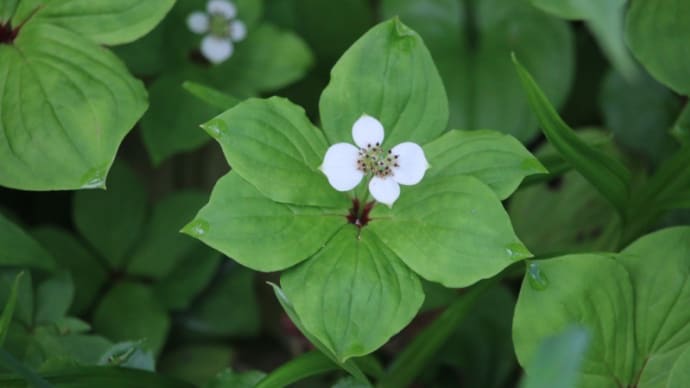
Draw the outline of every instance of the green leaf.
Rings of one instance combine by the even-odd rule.
[[[38,243],[20,228],[12,223],[0,213],[0,266],[7,267],[20,267],[41,269],[48,270],[55,268],[55,259]]]
[[[267,198],[239,176],[235,171],[218,180],[209,202],[182,231],[227,255],[242,264],[255,270],[270,272],[284,269],[304,260],[319,250],[328,239],[347,222],[345,216],[348,212],[343,209],[340,216],[319,208],[294,206],[274,202]]]
[[[690,226],[667,229],[642,237],[614,257],[601,255],[566,256],[539,262],[540,272],[549,283],[542,287],[534,287],[527,274],[524,280],[515,314],[513,334],[518,359],[528,371],[532,368],[537,344],[544,338],[554,334],[573,323],[578,323],[586,327],[591,335],[591,346],[585,356],[580,375],[582,387],[636,386],[641,388],[667,386],[674,367],[690,346],[690,314],[681,302],[690,299],[690,289],[686,286],[690,274]]]
[[[613,132],[618,143],[635,153],[644,155],[652,161],[657,163],[664,159],[676,148],[676,144],[669,134],[667,129],[672,127],[677,117],[681,107],[681,100],[670,91],[645,74],[641,74],[633,81],[626,80],[618,73],[611,72],[605,77],[599,98],[599,102],[604,118],[604,125]]]
[[[98,293],[105,282],[108,275],[104,266],[93,253],[86,248],[75,236],[60,228],[48,226],[33,229],[32,234],[48,251],[52,252],[60,268],[69,269],[74,285],[74,300],[70,308],[71,312],[78,314],[84,312],[94,301],[98,297]]]
[[[0,25],[6,24],[13,16],[19,0],[7,0],[0,4]]]
[[[41,364],[41,369],[55,369],[49,364],[52,362],[59,362],[64,365],[67,364],[96,365],[101,354],[111,346],[111,342],[105,338],[97,335],[67,334],[56,332],[55,328],[51,326],[39,326],[31,334],[36,345],[40,348],[40,352],[44,355],[45,359]]]
[[[96,331],[115,341],[136,340],[142,339],[146,348],[158,353],[162,348],[167,337],[170,326],[170,319],[165,310],[155,298],[150,288],[142,284],[124,282],[116,285],[105,295],[94,312],[93,319],[93,326]]]
[[[585,142],[577,137],[573,130],[565,124],[527,70],[513,57],[514,63],[533,110],[539,119],[543,131],[550,143],[559,151],[562,156],[596,188],[604,195],[621,214],[625,214],[629,193],[630,173],[622,163],[600,150],[591,147]]]
[[[468,175],[473,176],[491,187],[500,199],[505,199],[515,191],[524,177],[533,174],[547,173],[547,171],[535,157],[519,142],[513,137],[497,132],[485,130],[473,131],[466,131],[452,130],[423,147],[431,168],[426,172],[426,177],[461,175]]]
[[[193,385],[173,378],[151,372],[144,371],[126,368],[106,367],[100,366],[90,366],[88,367],[79,367],[53,371],[41,374],[41,377],[61,388],[81,388],[106,387],[151,388],[193,388]],[[22,387],[26,387],[24,383],[14,376],[0,375],[0,384],[7,388]],[[36,385],[36,387],[46,387],[46,385]]]
[[[350,359],[344,362],[339,361],[334,353],[329,348],[310,332],[305,329],[305,327],[294,308],[292,303],[280,287],[272,283],[268,282],[268,284],[272,287],[279,302],[290,319],[304,336],[320,351],[338,365],[360,381],[364,382],[368,382],[366,377],[354,361],[354,359]]]
[[[530,111],[518,79],[511,71],[510,52],[516,52],[530,67],[550,98],[559,106],[566,100],[574,74],[574,46],[571,32],[567,24],[533,8],[527,1],[503,0],[480,0],[462,1],[452,0],[428,1],[406,0],[383,0],[382,10],[385,17],[396,15],[420,33],[429,47],[444,82],[450,105],[450,127],[469,130],[480,129],[492,129],[511,134],[523,142],[532,138],[537,134],[537,123]]]
[[[589,330],[591,335],[591,345],[583,360],[579,387],[616,387],[615,379],[627,385],[634,378],[633,359],[635,354],[633,316],[633,298],[630,278],[624,267],[612,257],[600,255],[585,254],[565,256],[539,262],[538,267],[548,281],[546,289],[533,286],[528,273],[523,281],[515,312],[513,327],[513,339],[518,359],[529,375],[541,366],[535,363],[537,349],[545,338],[558,334],[574,323],[579,323]],[[535,320],[536,315],[541,319]]]
[[[640,0],[631,2],[627,16],[626,31],[626,39],[631,50],[639,62],[658,80],[682,95],[690,95],[690,53],[686,50],[688,41],[690,37],[690,26],[681,15],[687,15],[690,11],[690,2],[679,0]]]
[[[508,210],[516,232],[523,242],[537,255],[543,255],[582,252],[597,250],[597,239],[611,221],[615,219],[615,212],[594,188],[576,172],[569,172],[559,177],[555,184],[542,184],[524,188],[514,194],[509,204]]]
[[[690,144],[690,104],[686,104],[685,106],[679,115],[671,129],[671,134],[681,143],[685,145]]]
[[[32,370],[25,366],[19,361],[14,358],[14,356],[2,348],[0,348],[0,363],[3,367],[12,371],[21,377],[18,378],[13,376],[4,377],[0,374],[0,383],[5,387],[9,387],[7,383],[14,382],[16,387],[26,387],[28,383],[32,388],[53,388],[53,386],[40,377]]]
[[[521,384],[521,388],[573,388],[577,387],[579,372],[589,340],[588,332],[582,327],[574,326],[558,334],[547,338],[539,345],[531,373]]]
[[[339,369],[339,368],[334,362],[317,350],[315,350],[301,355],[289,361],[270,373],[258,382],[255,388],[263,388],[284,387],[293,384],[306,378]]]
[[[409,323],[421,306],[424,296],[419,279],[375,235],[365,228],[360,231],[351,225],[339,231],[322,249],[307,261],[283,273],[281,277],[281,284],[285,293],[291,302],[305,330],[324,344],[341,363],[352,357],[365,355],[377,349]]]
[[[488,186],[471,176],[458,175],[430,178],[426,178],[418,185],[406,187],[393,207],[375,206],[371,213],[372,220],[367,227],[377,236],[414,271],[427,280],[441,283],[448,287],[464,287],[493,276],[514,262],[532,256],[515,235],[509,219],[498,198]]]
[[[0,125],[0,185],[25,190],[48,190],[102,187],[120,143],[146,109],[146,94],[142,84],[130,76],[121,62],[110,52],[77,33],[43,21],[31,19],[21,30],[12,45],[0,44],[0,90],[4,90],[0,105],[2,112]]]
[[[379,24],[371,29],[348,49],[332,69],[330,82],[322,94],[319,102],[320,114],[326,136],[331,144],[342,142],[352,143],[352,126],[361,115],[367,114],[377,118],[383,125],[386,136],[383,143],[388,147],[408,140],[421,144],[436,138],[445,130],[448,117],[447,99],[442,82],[430,54],[419,35],[396,18]]]
[[[235,172],[266,196],[272,200],[285,203],[326,207],[345,207],[349,205],[346,196],[332,189],[327,182],[326,177],[319,169],[328,146],[320,130],[311,124],[305,114],[303,109],[282,98],[274,97],[267,99],[248,99],[205,124],[202,127],[219,141],[227,159]]]
[[[142,241],[131,255],[127,267],[128,273],[151,278],[158,280],[167,276],[175,269],[178,264],[201,245],[196,241],[178,232],[185,224],[204,203],[206,196],[200,192],[190,191],[181,191],[170,195],[155,204],[150,218],[139,237]]]
[[[328,2],[317,0],[309,0],[275,2],[268,8],[266,18],[274,20],[281,25],[285,25],[296,32],[307,41],[308,45],[312,47],[319,60],[317,64],[324,67],[336,62],[339,56],[357,39],[365,33],[375,19],[371,5],[365,0],[349,0],[339,1],[336,7]]]
[[[34,293],[31,272],[27,272],[22,277],[22,281],[17,284],[16,279],[19,273],[24,271],[13,269],[11,270],[4,270],[0,271],[0,304],[5,305],[10,303],[13,293],[16,294],[16,301],[14,310],[13,319],[9,321],[10,326],[13,321],[21,324],[25,327],[32,327],[34,318]],[[12,336],[12,330],[8,329],[10,336],[10,341]]]
[[[690,379],[690,346],[684,352],[677,360],[672,369],[670,373],[668,385],[669,388],[682,388]]]
[[[185,90],[201,100],[214,107],[225,110],[229,109],[236,105],[239,101],[238,99],[225,93],[199,83],[190,81],[186,81],[181,85]]]
[[[210,285],[208,289],[191,308],[189,312],[185,317],[184,323],[187,328],[206,336],[217,337],[252,337],[257,335],[261,325],[259,305],[254,288],[255,273],[243,268],[235,267],[228,272],[223,274]]]
[[[67,0],[57,1],[53,0],[48,2],[34,17],[67,28],[100,44],[113,45],[131,42],[141,37],[153,29],[164,17],[174,4],[176,0],[149,0],[145,1],[133,0]]]
[[[127,258],[126,256],[134,244],[140,237],[142,229],[147,213],[147,195],[142,184],[132,170],[124,164],[115,164],[108,182],[108,191],[84,191],[76,192],[73,201],[73,217],[76,228],[86,239],[94,250],[104,257],[112,268],[120,268]]]
[[[17,295],[20,282],[24,272],[20,272],[15,276],[9,295],[5,301],[5,305],[3,309],[2,314],[0,317],[0,347],[2,347],[6,337],[9,330],[10,324],[12,321],[17,300]]]
[[[178,348],[166,353],[159,363],[159,370],[163,373],[194,384],[197,386],[202,386],[213,379],[217,374],[225,369],[232,362],[233,354],[231,349],[222,345],[192,345]]]
[[[473,288],[450,305],[438,318],[415,337],[397,357],[379,383],[380,388],[393,388],[411,385],[414,379],[432,359],[436,352],[440,349],[462,320],[466,318],[478,297],[486,290],[490,283],[484,282]]]
[[[202,387],[207,388],[254,388],[259,381],[265,377],[265,373],[258,371],[250,371],[239,373],[234,373],[231,369],[227,369],[220,373],[211,381]]]
[[[34,321],[35,324],[46,324],[55,323],[66,316],[74,296],[74,287],[71,276],[68,271],[61,271],[40,283],[36,289],[36,294],[35,299],[36,301]]]
[[[190,80],[207,83],[209,79],[207,75],[194,68],[184,68],[184,69],[165,74],[155,80],[150,86],[151,106],[141,121],[141,129],[144,143],[154,164],[159,164],[174,154],[191,151],[208,142],[210,138],[198,127],[210,117],[218,115],[222,110],[214,106],[210,106],[184,91],[182,85],[186,80]]]
[[[254,93],[278,89],[298,80],[304,76],[312,65],[313,59],[310,49],[298,35],[269,24],[262,24],[255,29],[249,32],[246,40],[238,44],[237,52],[230,59],[211,69],[211,73],[217,80],[216,84],[229,92],[233,91],[234,84],[241,83]],[[228,79],[231,74],[232,80]]]
[[[627,80],[632,81],[640,74],[626,47],[624,37],[624,17],[626,0],[601,1],[597,0],[531,0],[532,4],[543,10],[565,19],[572,20],[584,20],[594,35],[603,51],[613,65]]]
[[[154,284],[154,292],[163,305],[170,310],[183,310],[188,308],[192,302],[209,282],[216,273],[221,258],[219,253],[201,245],[193,249],[186,255],[166,277],[159,280]]]

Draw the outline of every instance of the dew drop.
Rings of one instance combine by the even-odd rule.
[[[527,269],[528,281],[533,290],[540,291],[544,290],[548,287],[549,283],[548,279],[544,272],[542,271],[537,263],[533,262],[528,264]]]
[[[227,132],[227,125],[221,120],[217,119],[209,122],[201,126],[208,134],[217,139]]]
[[[210,226],[208,222],[204,220],[195,220],[189,224],[184,230],[191,235],[196,236],[202,236],[208,232]]]
[[[99,168],[90,170],[84,175],[81,181],[81,189],[89,189],[98,188],[105,189],[106,185],[107,169]]]

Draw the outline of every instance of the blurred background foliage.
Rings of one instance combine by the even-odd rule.
[[[200,100],[181,86],[186,80],[206,85],[240,99],[255,96],[283,95],[304,107],[313,120],[318,123],[318,98],[329,79],[329,71],[342,53],[374,23],[397,15],[423,37],[444,80],[451,110],[450,129],[495,129],[515,136],[539,157],[553,174],[529,180],[505,203],[518,235],[537,256],[616,248],[617,221],[613,207],[577,172],[572,170],[544,140],[509,57],[514,51],[583,141],[622,159],[634,173],[633,184],[640,184],[681,146],[677,138],[687,139],[687,84],[656,61],[635,25],[643,16],[624,1],[460,0],[237,0],[238,16],[248,25],[248,39],[238,43],[234,55],[221,65],[212,66],[198,53],[199,37],[188,31],[185,20],[192,11],[205,8],[205,1],[179,0],[161,23],[143,39],[113,48],[134,75],[145,82],[151,107],[125,139],[107,181],[108,191],[26,192],[0,188],[0,300],[4,304],[16,293],[16,304],[3,349],[28,366],[44,373],[75,365],[117,365],[159,372],[203,387],[250,387],[266,373],[312,348],[287,318],[266,282],[278,279],[274,274],[255,274],[178,231],[207,200],[212,184],[229,169],[218,147],[198,125],[224,110]],[[522,270],[516,267],[502,282],[483,295],[418,378],[418,386],[451,387],[515,387],[521,374],[511,344],[511,321]],[[376,354],[385,364],[455,299],[459,293],[427,282],[424,313]],[[358,383],[338,371],[301,381],[296,387],[356,387]],[[655,228],[690,222],[690,212],[677,209],[664,215]],[[15,277],[23,269],[18,288],[13,288]]]

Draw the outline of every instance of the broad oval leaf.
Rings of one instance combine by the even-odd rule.
[[[635,80],[639,73],[626,46],[624,38],[624,21],[626,0],[531,0],[532,4],[541,9],[565,19],[572,20],[582,20],[586,22],[605,54],[613,65],[627,79],[631,81]]]
[[[690,94],[690,53],[687,49],[687,45],[690,38],[690,23],[687,22],[686,15],[690,14],[690,2],[682,0],[637,0],[630,3],[627,19],[626,30],[626,38],[632,52],[640,62],[654,77],[680,94],[685,95]]]
[[[54,269],[56,266],[55,260],[51,254],[19,227],[0,214],[0,266],[5,267],[34,268],[48,270]]]
[[[143,117],[140,124],[142,138],[153,163],[157,165],[173,155],[178,153],[191,151],[208,142],[210,138],[198,127],[206,120],[221,113],[223,109],[208,104],[184,91],[182,84],[188,80],[210,82],[210,78],[198,68],[188,67],[180,70],[161,75],[149,85],[149,92],[151,100],[150,108]]]
[[[460,1],[456,0],[383,0],[382,5],[383,14],[387,17],[398,15],[423,37],[433,56],[444,82],[450,105],[450,127],[469,130],[480,129],[492,129],[511,134],[522,141],[531,139],[537,132],[537,124],[522,93],[518,78],[511,72],[510,52],[517,52],[534,70],[536,77],[558,106],[565,101],[574,74],[573,43],[572,35],[566,23],[549,16],[531,6],[527,1],[503,0]]]
[[[326,136],[331,144],[342,142],[352,143],[352,126],[361,115],[367,114],[377,118],[385,128],[384,144],[391,146],[407,141],[423,144],[439,136],[446,128],[448,116],[448,103],[442,82],[430,54],[418,34],[402,23],[397,18],[379,24],[368,31],[347,50],[332,69],[330,82],[321,95],[319,106],[321,119]]]
[[[533,111],[538,118],[544,133],[549,141],[559,153],[599,191],[604,195],[621,214],[625,214],[629,195],[630,171],[620,162],[602,151],[590,146],[576,135],[574,131],[563,121],[528,71],[513,57],[513,61]]]
[[[136,40],[150,31],[161,21],[174,4],[176,0],[51,0],[37,12],[34,17],[62,26],[90,39],[97,43],[111,45],[127,43]]]
[[[13,45],[0,44],[0,90],[4,90],[0,103],[0,185],[27,190],[48,190],[102,187],[120,142],[147,108],[146,94],[142,84],[130,76],[122,63],[110,52],[76,33],[58,26],[32,19],[22,27]]]
[[[690,349],[690,313],[683,303],[690,300],[688,281],[690,274],[690,226],[662,230],[640,238],[617,255],[572,255],[539,262],[542,279],[549,279],[545,287],[534,287],[529,274],[525,276],[516,309],[513,329],[516,351],[521,364],[529,369],[536,345],[540,339],[552,334],[573,323],[584,325],[592,336],[591,346],[585,357],[581,373],[582,387],[606,387],[635,386],[641,388],[674,386],[672,382],[675,366],[686,362],[684,353]],[[533,316],[540,316],[536,322]]]
[[[574,325],[561,333],[547,338],[541,343],[537,351],[531,373],[522,381],[521,388],[576,388],[579,381],[579,373],[582,360],[589,344],[589,335],[586,329],[579,326]]]
[[[328,208],[348,206],[347,196],[330,188],[325,176],[319,169],[328,146],[321,131],[310,122],[302,108],[282,98],[274,97],[267,99],[248,99],[201,126],[219,142],[228,161],[234,172],[239,175],[271,200],[292,204],[320,206]]]
[[[419,279],[403,262],[374,235],[365,229],[359,230],[353,226],[347,226],[339,231],[324,248],[307,261],[283,273],[281,277],[281,286],[292,304],[305,330],[316,338],[332,352],[338,361],[345,362],[350,358],[367,354],[377,349],[410,322],[422,304],[424,296]]]
[[[275,271],[285,269],[307,258],[318,251],[336,232],[346,224],[347,209],[342,209],[340,214],[313,207],[304,207],[278,203],[270,200],[235,172],[231,172],[217,182],[208,204],[198,212],[194,220],[184,227],[183,232],[189,234],[247,267],[261,271]]]
[[[372,210],[370,223],[366,226],[406,263],[409,267],[427,280],[438,282],[448,287],[466,287],[482,279],[492,277],[514,262],[532,256],[515,235],[509,219],[498,198],[488,186],[471,176],[459,175],[426,178],[418,185],[406,187],[397,202],[390,208],[379,205]]]
[[[58,227],[44,226],[33,230],[32,234],[46,249],[52,253],[60,268],[69,269],[74,285],[75,293],[73,302],[70,308],[71,313],[80,314],[85,312],[98,297],[98,293],[107,280],[107,270],[91,250],[87,249],[74,235]]]
[[[127,273],[151,278],[159,280],[167,276],[189,255],[193,253],[206,256],[198,249],[204,246],[188,236],[182,235],[178,232],[205,202],[207,196],[201,192],[191,191],[178,191],[158,201],[152,209],[150,218],[139,236],[140,241],[137,245],[135,250],[129,252],[127,267]]]
[[[523,179],[528,175],[548,172],[541,164],[521,143],[511,136],[488,130],[468,131],[452,130],[423,147],[431,167],[426,173],[425,177],[461,175],[468,175],[473,176],[491,187],[500,199],[505,199],[513,193]]]
[[[632,360],[635,354],[633,316],[633,298],[630,278],[624,267],[610,256],[589,254],[563,256],[538,263],[539,269],[548,281],[548,286],[544,289],[533,286],[528,273],[523,281],[515,312],[513,327],[513,339],[518,360],[530,376],[533,368],[539,368],[535,360],[537,349],[543,340],[560,333],[572,324],[580,324],[590,331],[590,347],[583,358],[579,387],[613,388],[620,386],[615,383],[616,379],[626,383],[631,382],[634,375]]]
[[[155,297],[150,288],[145,285],[131,282],[123,282],[113,286],[101,300],[93,314],[93,326],[96,331],[115,341],[138,340],[143,340],[144,347],[158,354],[165,343],[171,323],[167,313]]]
[[[125,261],[130,250],[138,240],[144,225],[147,214],[147,195],[142,184],[137,178],[133,171],[124,164],[115,164],[108,182],[108,191],[82,191],[76,192],[73,201],[73,218],[76,228],[90,244],[92,248],[104,258],[112,268],[121,268]]]
[[[677,145],[667,130],[672,127],[682,108],[682,101],[678,96],[646,74],[641,74],[632,81],[627,80],[617,72],[610,72],[604,78],[598,100],[603,116],[605,128],[612,131],[618,144],[637,154],[641,154],[657,164],[673,152]]]

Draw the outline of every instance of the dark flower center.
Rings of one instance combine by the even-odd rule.
[[[13,30],[9,23],[2,25],[0,25],[0,44],[12,44],[17,36],[19,28]]]
[[[369,215],[371,211],[374,206],[375,202],[373,201],[367,203],[362,206],[358,198],[354,198],[352,201],[353,205],[346,217],[349,223],[353,224],[359,228],[366,226],[371,219]]]
[[[357,163],[357,169],[366,174],[371,173],[376,176],[383,178],[393,175],[393,169],[399,167],[398,162],[399,155],[393,154],[391,150],[386,151],[381,147],[380,143],[373,144],[368,144],[366,148],[360,148]]]

